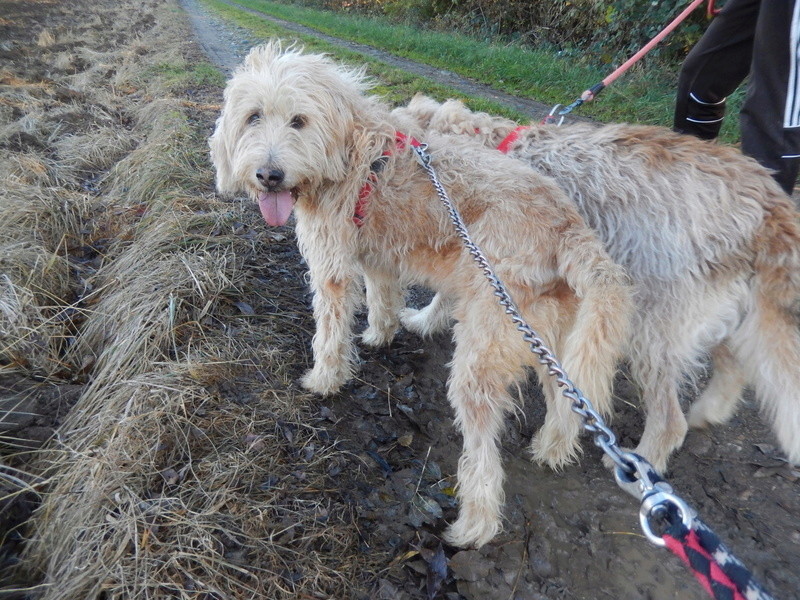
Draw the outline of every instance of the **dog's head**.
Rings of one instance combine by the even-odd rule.
[[[440,109],[442,104],[436,100],[418,92],[406,105],[395,108],[392,112],[392,116],[401,129],[413,135],[420,135],[429,129],[431,120]]]
[[[285,224],[299,193],[311,193],[325,182],[343,180],[346,176],[353,142],[355,117],[365,100],[363,93],[368,87],[362,70],[349,70],[336,65],[324,55],[304,54],[293,46],[284,49],[277,41],[253,49],[226,85],[222,111],[209,142],[218,191],[225,194],[243,192],[258,200],[263,215],[270,225]]]
[[[477,138],[481,143],[490,147],[495,147],[518,125],[511,120],[495,116],[482,112],[472,111],[460,100],[451,99],[441,103],[427,96],[416,94],[407,105],[394,110],[393,115],[405,121],[409,121],[424,131],[431,131],[445,134],[466,135]]]

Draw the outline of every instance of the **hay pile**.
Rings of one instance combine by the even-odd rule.
[[[309,316],[291,313],[281,293],[302,297],[302,280],[292,238],[265,231],[249,203],[222,203],[211,194],[212,175],[206,157],[206,138],[216,113],[181,99],[187,87],[221,96],[194,72],[188,31],[173,0],[83,0],[46,6],[50,14],[33,28],[30,52],[20,59],[19,72],[4,71],[0,97],[0,178],[8,181],[0,207],[0,376],[4,382],[45,381],[49,386],[82,385],[81,395],[46,446],[30,457],[5,440],[4,477],[4,506],[35,493],[40,505],[23,527],[24,553],[14,571],[17,591],[27,586],[26,597],[63,600],[95,598],[346,598],[363,588],[381,557],[365,557],[349,507],[326,482],[345,462],[313,416],[313,402],[290,385],[309,361],[302,353]]]

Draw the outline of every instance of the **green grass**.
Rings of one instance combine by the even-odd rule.
[[[149,77],[157,76],[161,78],[164,84],[171,88],[197,86],[222,86],[225,82],[224,76],[212,64],[205,62],[190,65],[183,63],[168,63],[164,62],[150,67],[145,74]]]
[[[535,50],[511,44],[492,44],[463,35],[446,33],[392,23],[387,20],[312,9],[300,6],[259,0],[236,0],[242,5],[279,18],[308,26],[332,36],[369,45],[406,58],[451,71],[514,95],[532,99],[548,104],[569,104],[586,89],[599,82],[612,71],[612,67],[601,68],[591,62],[591,58],[561,57],[550,51]],[[601,93],[598,99],[577,109],[579,114],[606,122],[630,122],[671,126],[678,64],[666,64],[658,59],[645,59]],[[375,89],[393,103],[405,102],[416,92],[421,91],[437,98],[456,97],[464,99],[471,107],[520,119],[530,118],[491,102],[469,97],[423,78],[407,74],[359,54],[319,41],[311,36],[302,36],[217,0],[203,0],[223,16],[248,29],[258,38],[277,37],[300,40],[308,49],[325,51],[346,62],[368,64],[370,75],[380,82]],[[738,123],[734,116],[726,120],[721,136],[725,142],[738,141]],[[731,115],[738,115],[741,93],[734,95],[728,107]]]

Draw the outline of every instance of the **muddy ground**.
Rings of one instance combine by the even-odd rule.
[[[531,435],[543,422],[543,406],[534,382],[523,392],[524,416],[509,419],[503,454],[508,475],[505,533],[479,551],[464,551],[441,544],[440,534],[456,513],[452,486],[460,444],[445,397],[446,367],[452,349],[448,335],[425,340],[402,331],[388,349],[361,349],[363,364],[357,378],[335,397],[319,401],[319,427],[349,453],[329,470],[336,490],[325,490],[350,506],[367,553],[383,553],[390,558],[385,568],[362,582],[358,598],[575,599],[698,599],[707,597],[682,564],[668,552],[651,546],[639,532],[636,501],[622,493],[600,461],[601,453],[586,439],[581,463],[556,474],[527,460],[526,448]],[[783,462],[772,437],[749,398],[730,424],[708,431],[690,432],[682,450],[673,458],[668,476],[671,483],[779,599],[800,597],[800,500],[798,474]],[[44,27],[74,27],[53,2],[1,2],[0,85],[15,86],[14,72],[39,67],[42,78],[58,78],[58,73],[44,68],[34,42]],[[3,380],[4,407],[25,405],[2,421],[5,435],[26,440],[33,448],[52,435],[80,391],[80,385],[42,386],[31,380]],[[215,19],[197,0],[180,2],[198,37],[193,52],[210,49],[208,57],[228,71],[256,41],[247,32]],[[286,279],[301,280],[303,268],[287,227],[283,241],[264,248],[264,264],[278,265],[275,273],[264,273],[264,286],[276,285],[274,301],[306,315],[310,301],[304,287],[283,285]],[[3,560],[12,565],[24,543],[24,528],[19,528],[36,504],[36,497],[25,496],[3,505]],[[618,412],[613,423],[623,446],[634,446],[641,431],[642,421],[634,388],[621,376],[617,382]],[[221,393],[244,398],[262,380],[256,368]],[[221,102],[220,88],[197,88],[192,100],[211,104]],[[308,357],[308,318],[296,337],[297,357]],[[203,112],[196,116],[210,133],[214,114]],[[305,362],[296,364],[293,376],[298,378],[308,366]],[[418,291],[413,301],[425,301],[425,291]],[[7,111],[2,118],[20,118]]]

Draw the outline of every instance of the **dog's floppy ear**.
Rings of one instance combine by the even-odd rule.
[[[388,126],[383,116],[385,110],[374,97],[360,96],[357,103],[349,108],[353,116],[349,120],[349,127],[344,131],[345,139],[344,143],[340,149],[340,159],[339,163],[349,177],[355,169],[368,165],[380,155],[389,141],[394,139],[394,129]]]
[[[329,88],[334,90],[334,103],[341,116],[340,124],[345,124],[339,134],[345,137],[336,149],[338,155],[335,163],[342,171],[342,176],[347,177],[352,175],[352,170],[368,164],[381,154],[386,145],[387,141],[394,138],[394,130],[386,123],[385,114],[388,109],[375,97],[368,95],[367,91],[372,87],[372,82],[365,76],[365,67],[354,69],[339,67],[335,73],[336,79],[340,82],[337,86]]]
[[[367,165],[375,158],[373,149],[366,147],[370,142],[364,130],[373,127],[374,114],[373,100],[363,94],[368,87],[364,74],[364,69],[352,69],[335,65],[330,59],[322,55],[304,55],[304,67],[309,79],[316,82],[307,93],[314,99],[314,104],[319,107],[319,114],[312,118],[324,143],[325,159],[323,163],[323,177],[332,181],[341,182],[353,177],[352,169],[364,163],[365,158],[364,154],[371,156],[367,161]]]
[[[226,130],[230,129],[228,128],[226,113],[224,110],[217,120],[215,130],[209,140],[210,154],[211,160],[216,172],[216,189],[221,194],[234,194],[236,191],[233,181],[233,171],[231,153],[231,149],[227,139]]]

